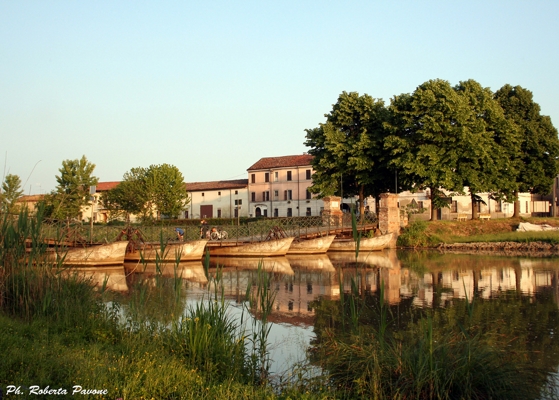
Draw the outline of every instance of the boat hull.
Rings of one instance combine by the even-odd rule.
[[[360,240],[359,251],[379,251],[387,248],[391,241],[394,234],[391,233],[371,238],[361,238]],[[356,251],[356,242],[352,239],[334,240],[330,246],[329,251]]]
[[[220,246],[215,246],[209,247],[210,256],[217,256],[250,257],[262,257],[285,256],[287,253],[294,239],[293,236],[289,238],[284,238],[280,239],[249,243],[241,243],[237,245],[234,243],[228,244],[224,243]]]
[[[327,252],[335,238],[335,235],[330,235],[328,236],[318,237],[316,238],[298,241],[293,241],[289,249],[287,254],[289,255],[300,254],[298,255],[313,254],[324,254]]]
[[[68,266],[98,266],[119,265],[123,264],[128,241],[119,241],[119,242],[97,245],[81,248],[71,248],[64,252],[59,250],[57,250],[50,255],[50,260]]]
[[[196,240],[194,241],[172,243],[168,243],[162,251],[161,247],[159,243],[143,243],[140,248],[135,249],[126,253],[125,258],[125,262],[137,262],[141,261],[146,262],[153,262],[157,261],[174,262],[178,260],[181,262],[188,261],[201,261],[203,256],[207,240]]]

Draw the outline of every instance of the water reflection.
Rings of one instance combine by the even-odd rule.
[[[69,268],[64,270],[64,274],[70,274],[77,275],[86,280],[89,280],[96,288],[118,292],[126,292],[129,290],[126,279],[125,271],[122,266],[112,266],[108,267],[101,267]]]
[[[260,258],[211,257],[208,273],[214,276],[220,271],[224,296],[235,305],[244,304],[248,287],[253,290],[259,266],[271,274],[271,284],[277,295],[269,321],[274,323],[269,338],[278,345],[272,356],[276,363],[286,364],[288,359],[300,357],[304,350],[326,325],[337,323],[335,312],[342,291],[349,294],[354,286],[363,300],[374,305],[382,294],[384,302],[390,306],[398,328],[403,328],[428,308],[436,312],[450,312],[459,318],[468,315],[467,299],[476,301],[474,314],[475,326],[498,328],[503,335],[508,333],[520,350],[534,351],[534,361],[551,369],[556,368],[559,363],[559,336],[553,335],[559,328],[559,311],[558,258],[536,258],[402,251],[391,250],[367,254],[329,253],[325,255]],[[203,262],[189,262],[179,266],[129,265],[111,274],[106,271],[94,272],[96,282],[114,285],[115,290],[125,287],[124,268],[128,277],[128,286],[133,300],[134,292],[147,289],[136,283],[142,280],[152,286],[158,278],[175,282],[178,277],[184,284],[180,294],[172,284],[159,283],[167,296],[149,296],[153,308],[146,303],[138,302],[146,313],[166,320],[178,317],[187,304],[197,301],[214,289],[208,282]],[[281,372],[282,368],[275,364],[274,370]],[[441,328],[446,319],[440,318]]]
[[[125,262],[124,264],[124,268],[127,274],[139,274],[147,277],[157,275],[164,277],[177,278],[191,282],[199,283],[203,285],[208,282],[202,261],[190,261],[188,262],[155,264],[157,263]]]
[[[513,292],[525,297],[534,298],[545,289],[552,293],[555,303],[559,303],[558,273],[559,265],[557,257],[547,259],[461,254],[443,254],[432,252],[411,252],[391,250],[361,254],[357,258],[352,253],[329,253],[325,255],[258,258],[211,257],[208,272],[215,275],[217,268],[221,271],[226,296],[240,303],[259,267],[272,273],[272,279],[277,295],[274,307],[275,319],[280,320],[285,316],[286,322],[298,320],[311,324],[313,315],[312,302],[321,297],[332,299],[339,298],[341,290],[348,293],[354,283],[362,294],[376,293],[384,285],[384,300],[390,304],[396,304],[409,299],[415,307],[444,307],[452,304],[452,299],[463,298],[493,299],[505,293]],[[78,272],[90,278],[97,286],[119,292],[128,292],[127,276],[137,275],[136,279],[156,276],[174,278],[198,284],[195,288],[205,288],[208,281],[202,261],[175,264],[135,263],[125,263],[123,267],[73,268],[72,272]]]

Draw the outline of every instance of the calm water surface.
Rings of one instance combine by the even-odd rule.
[[[273,373],[282,373],[289,370],[294,362],[305,360],[305,351],[315,336],[315,329],[326,316],[317,314],[318,302],[339,300],[341,291],[350,292],[353,280],[361,294],[378,300],[382,292],[384,304],[389,304],[397,324],[427,310],[451,309],[466,299],[473,302],[478,313],[477,323],[500,329],[505,337],[514,336],[515,343],[522,342],[522,349],[532,351],[536,362],[545,364],[551,371],[556,371],[559,364],[559,338],[556,334],[559,328],[559,258],[533,258],[402,251],[393,250],[359,255],[358,259],[351,253],[329,253],[325,255],[269,258],[264,260],[241,258],[211,258],[209,272],[215,275],[218,265],[223,273],[222,281],[226,299],[232,303],[231,312],[240,316],[243,310],[245,293],[255,277],[260,261],[271,274],[276,297],[270,320],[273,324],[270,336]],[[138,280],[168,279],[181,278],[184,296],[184,308],[207,297],[211,289],[202,262],[181,264],[178,269],[171,265],[156,271],[155,266],[150,266],[142,274],[140,266],[132,273],[134,266],[126,265],[126,269],[119,268],[96,273],[93,278],[111,289],[133,295]],[[170,314],[163,304],[158,304],[154,313],[161,315]]]

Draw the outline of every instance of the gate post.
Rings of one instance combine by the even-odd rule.
[[[336,196],[329,196],[323,198],[324,208],[322,215],[322,221],[323,225],[331,226],[332,225],[339,227],[341,224],[343,214],[340,208],[341,202],[341,198]]]
[[[394,236],[388,248],[395,248],[397,239],[400,232],[400,218],[398,204],[398,194],[384,193],[380,195],[380,201],[378,217],[379,225],[379,229],[382,234],[394,233]]]

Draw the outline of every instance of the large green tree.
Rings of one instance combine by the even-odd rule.
[[[325,196],[331,195],[350,196],[359,195],[360,215],[364,216],[364,197],[370,195],[377,197],[381,193],[388,191],[394,184],[394,170],[388,170],[386,154],[383,149],[383,143],[386,132],[384,126],[388,113],[382,100],[373,98],[367,94],[361,95],[355,92],[343,92],[329,114],[325,114],[326,122],[313,129],[307,129],[305,145],[311,149],[307,152],[313,156],[313,184],[309,191]]]
[[[9,214],[14,214],[18,212],[18,207],[16,203],[19,198],[23,195],[23,191],[21,188],[22,181],[18,175],[8,174],[5,178],[2,184],[2,191],[0,192],[0,196],[1,210]]]
[[[446,80],[437,79],[428,81],[419,86],[412,95],[406,94],[394,97],[389,108],[391,116],[386,126],[392,133],[385,139],[385,147],[391,156],[390,162],[401,171],[401,179],[416,189],[430,188],[432,204],[431,219],[436,219],[436,209],[443,205],[440,194],[442,188],[457,193],[464,193],[464,187],[468,187],[473,200],[478,192],[491,192],[501,197],[506,197],[510,192],[510,185],[506,182],[510,177],[512,167],[508,161],[508,155],[513,153],[516,145],[515,130],[507,122],[497,103],[493,100],[491,92],[473,80],[465,81],[453,88]],[[472,215],[476,215],[475,200],[472,204]]]
[[[88,204],[90,200],[90,187],[97,184],[98,178],[93,175],[95,164],[89,162],[84,154],[81,159],[69,160],[63,161],[62,166],[59,170],[60,175],[56,175],[57,186],[54,192],[47,196],[47,208],[51,217],[58,219],[76,218],[80,220],[82,207]]]
[[[123,179],[116,188],[109,190],[102,198],[102,203],[109,211],[113,218],[124,215],[128,222],[131,215],[135,214],[145,221],[153,219],[154,214],[160,216],[164,215],[175,218],[179,215],[189,201],[183,176],[177,167],[167,164],[153,165],[147,168],[140,167],[134,168],[124,174]]]
[[[515,191],[520,192],[527,192],[541,194],[548,194],[551,189],[554,177],[559,173],[559,144],[558,131],[553,125],[549,117],[541,115],[540,106],[534,102],[532,93],[528,90],[519,86],[513,86],[506,84],[495,93],[495,98],[502,108],[507,119],[516,125],[520,133],[520,141],[519,152],[515,160],[517,166],[515,177]],[[520,209],[518,199],[514,206],[514,216],[518,218]]]

